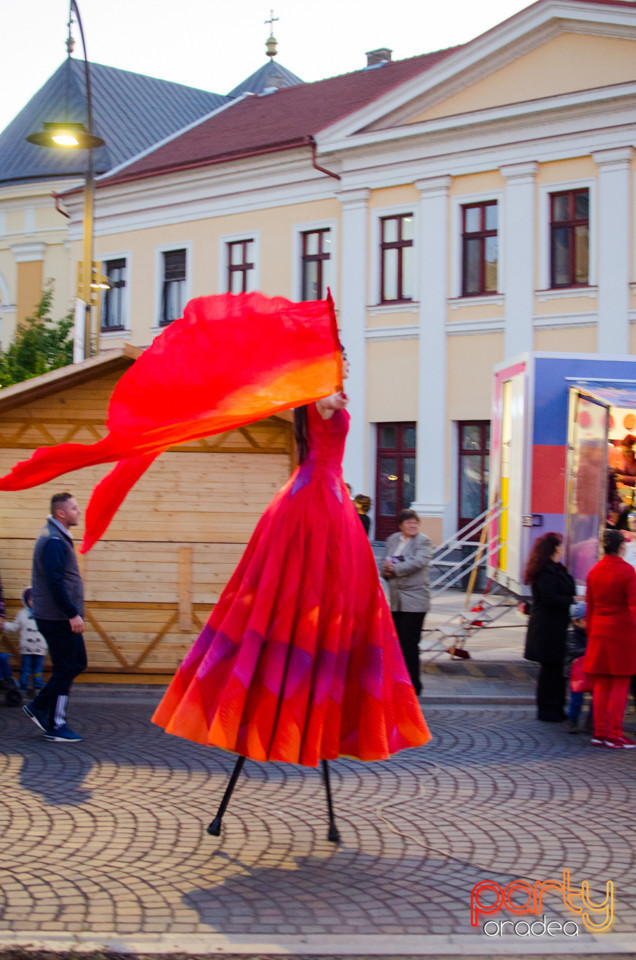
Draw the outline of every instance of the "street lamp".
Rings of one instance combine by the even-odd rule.
[[[92,98],[91,93],[90,72],[82,23],[76,0],[70,0],[67,44],[66,103],[66,114],[69,108],[70,63],[74,42],[71,31],[74,14],[80,31],[84,60],[86,95],[87,125],[67,120],[56,122],[44,122],[42,131],[29,135],[26,140],[39,146],[66,149],[85,149],[87,153],[87,168],[85,178],[83,233],[83,256],[78,278],[77,294],[78,302],[76,312],[76,344],[78,330],[82,326],[78,322],[78,312],[83,309],[83,357],[89,358],[91,343],[91,287],[93,275],[93,218],[94,196],[94,169],[93,150],[106,142],[93,134]],[[80,359],[74,355],[74,360]]]

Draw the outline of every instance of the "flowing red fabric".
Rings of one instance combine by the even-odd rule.
[[[296,303],[253,293],[204,297],[189,301],[182,317],[161,333],[119,380],[110,399],[107,418],[108,435],[93,445],[69,444],[38,448],[28,461],[21,461],[0,482],[0,490],[18,490],[42,484],[64,473],[94,464],[119,461],[118,466],[97,485],[88,507],[82,552],[87,552],[103,533],[128,491],[162,451],[173,445],[231,430],[286,409],[310,402],[338,390],[341,382],[341,357],[332,300]]]

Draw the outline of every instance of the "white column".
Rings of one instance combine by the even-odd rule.
[[[451,180],[449,175],[415,182],[421,194],[418,217],[417,263],[420,307],[419,332],[416,491],[416,500],[413,506],[423,518],[443,518],[446,506],[446,492],[445,477],[447,460],[446,441],[446,325],[447,303],[448,191]]]
[[[368,241],[367,214],[368,188],[340,192],[338,198],[342,206],[340,303],[335,305],[339,310],[341,338],[351,364],[350,376],[345,387],[350,399],[348,408],[351,420],[343,464],[344,479],[352,486],[354,494],[367,493],[368,479],[366,441],[368,432],[366,410],[366,345],[365,336],[366,322]]]
[[[535,272],[535,179],[538,163],[532,162],[507,165],[499,168],[506,181],[502,229],[505,246],[503,289],[505,296],[505,337],[504,350],[506,359],[533,348],[533,328]]]
[[[629,350],[629,287],[630,273],[629,254],[630,250],[629,231],[631,202],[630,191],[630,164],[633,151],[632,146],[599,151],[591,154],[599,167],[597,211],[590,211],[590,221],[593,229],[595,212],[598,218],[598,333],[597,348],[600,353],[627,354]]]

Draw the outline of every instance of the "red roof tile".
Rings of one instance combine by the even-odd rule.
[[[321,130],[370,103],[400,84],[429,69],[458,48],[454,47],[324,80],[281,89],[272,94],[247,97],[236,102],[111,176],[102,178],[99,183],[109,184],[156,175],[174,170],[215,163],[232,158],[287,149],[307,143]]]

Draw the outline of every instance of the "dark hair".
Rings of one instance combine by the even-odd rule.
[[[60,506],[64,503],[73,498],[73,494],[66,492],[62,492],[53,495],[50,502],[50,513],[53,517],[58,506]]]
[[[414,519],[419,521],[419,517],[417,513],[413,510],[409,509],[404,509],[399,512],[398,518],[398,525],[400,525],[405,521],[410,519]]]
[[[603,547],[606,555],[618,555],[621,545],[625,542],[625,538],[620,530],[612,529],[607,529],[604,534],[603,539]]]
[[[563,539],[560,533],[553,532],[548,532],[537,539],[534,544],[527,562],[523,581],[527,584],[532,584],[537,575],[548,563],[557,547],[563,543]]]
[[[367,495],[359,494],[354,497],[354,503],[357,504],[364,513],[367,513],[371,506],[372,501]]]
[[[294,434],[297,448],[298,460],[300,465],[306,460],[308,453],[308,438],[307,405],[294,409]]]

